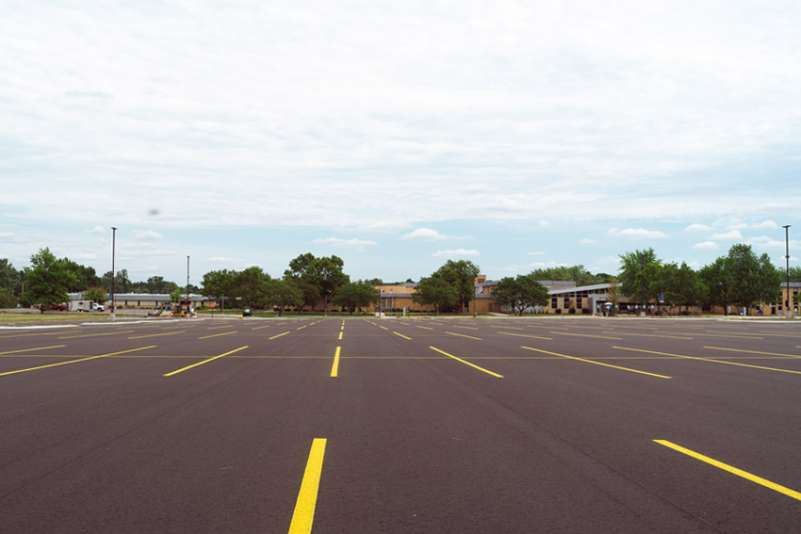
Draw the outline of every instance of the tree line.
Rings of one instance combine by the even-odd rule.
[[[760,302],[774,302],[780,290],[783,273],[772,264],[767,254],[757,256],[748,244],[738,244],[731,247],[728,254],[695,271],[685,263],[665,262],[659,259],[652,248],[621,254],[619,276],[602,273],[593,274],[582,265],[564,266],[537,269],[528,274],[501,278],[492,292],[496,302],[509,307],[518,314],[547,303],[548,293],[540,282],[547,280],[573,280],[578,285],[620,281],[622,293],[644,306],[650,303],[688,308],[692,306],[750,307]],[[305,310],[322,304],[326,310],[331,305],[353,312],[376,303],[381,296],[375,287],[383,282],[379,279],[352,281],[344,271],[344,261],[335,255],[318,257],[306,252],[292,259],[281,277],[275,279],[256,265],[239,271],[226,269],[210,271],[203,276],[202,287],[190,285],[189,292],[199,292],[234,307],[268,308]],[[104,303],[113,277],[110,271],[98,276],[94,269],[66,258],[58,258],[46,247],[31,256],[30,266],[18,270],[6,259],[0,259],[0,308],[37,305],[44,307],[67,302],[67,292],[82,292],[85,299]],[[475,280],[480,271],[478,265],[466,260],[449,260],[430,275],[420,279],[413,297],[416,302],[431,306],[438,312],[466,312],[475,296]],[[132,282],[123,268],[114,275],[115,290],[119,293],[168,293],[177,298],[187,289],[158,275],[143,281]],[[790,269],[791,281],[801,281],[801,266]]]
[[[722,306],[727,314],[730,306],[749,308],[757,304],[775,302],[780,291],[784,273],[775,267],[767,254],[757,256],[748,244],[734,244],[726,256],[722,256],[696,271],[685,263],[665,262],[659,259],[653,249],[636,250],[620,256],[620,273],[621,291],[643,307],[654,301],[657,307],[661,305],[683,307],[687,309],[692,306]],[[801,281],[801,268],[793,267],[790,273],[792,280]]]

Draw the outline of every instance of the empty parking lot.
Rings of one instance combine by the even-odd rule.
[[[365,319],[306,319],[161,321],[34,330],[0,330],[0,532],[437,532],[801,532],[801,324],[756,321],[597,319]]]

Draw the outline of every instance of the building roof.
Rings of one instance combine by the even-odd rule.
[[[114,293],[115,301],[126,300],[130,301],[134,300],[143,301],[171,302],[171,294],[135,293]],[[210,299],[203,295],[190,293],[188,298],[192,301],[206,301]],[[74,301],[85,300],[82,292],[76,292],[72,293],[68,293],[70,300]]]
[[[583,286],[578,286],[563,288],[555,288],[548,291],[549,295],[570,294],[583,291],[608,290],[612,286],[619,287],[621,283],[602,283],[598,284],[595,284]]]

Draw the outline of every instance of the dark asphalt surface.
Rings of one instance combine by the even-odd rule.
[[[560,319],[347,319],[340,342],[340,318],[291,320],[200,320],[0,332],[0,533],[274,533],[288,532],[313,438],[328,439],[314,519],[314,533],[682,532],[801,533],[801,501],[653,442],[661,438],[792,490],[801,489],[801,324],[704,320]],[[242,350],[167,378],[163,374],[245,346]],[[431,350],[431,346],[504,376],[500,379]],[[329,377],[337,345],[342,347],[338,378]],[[31,368],[133,349],[139,350],[56,366]]]

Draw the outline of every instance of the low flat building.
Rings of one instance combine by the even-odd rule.
[[[124,308],[155,309],[167,307],[171,303],[172,299],[170,294],[147,293],[115,293],[115,301],[117,309]],[[83,298],[83,293],[69,293],[69,310],[74,311],[89,309],[91,302]],[[195,308],[204,307],[209,300],[207,296],[196,294],[190,294],[189,299]],[[110,297],[104,304],[107,307],[111,305]]]

